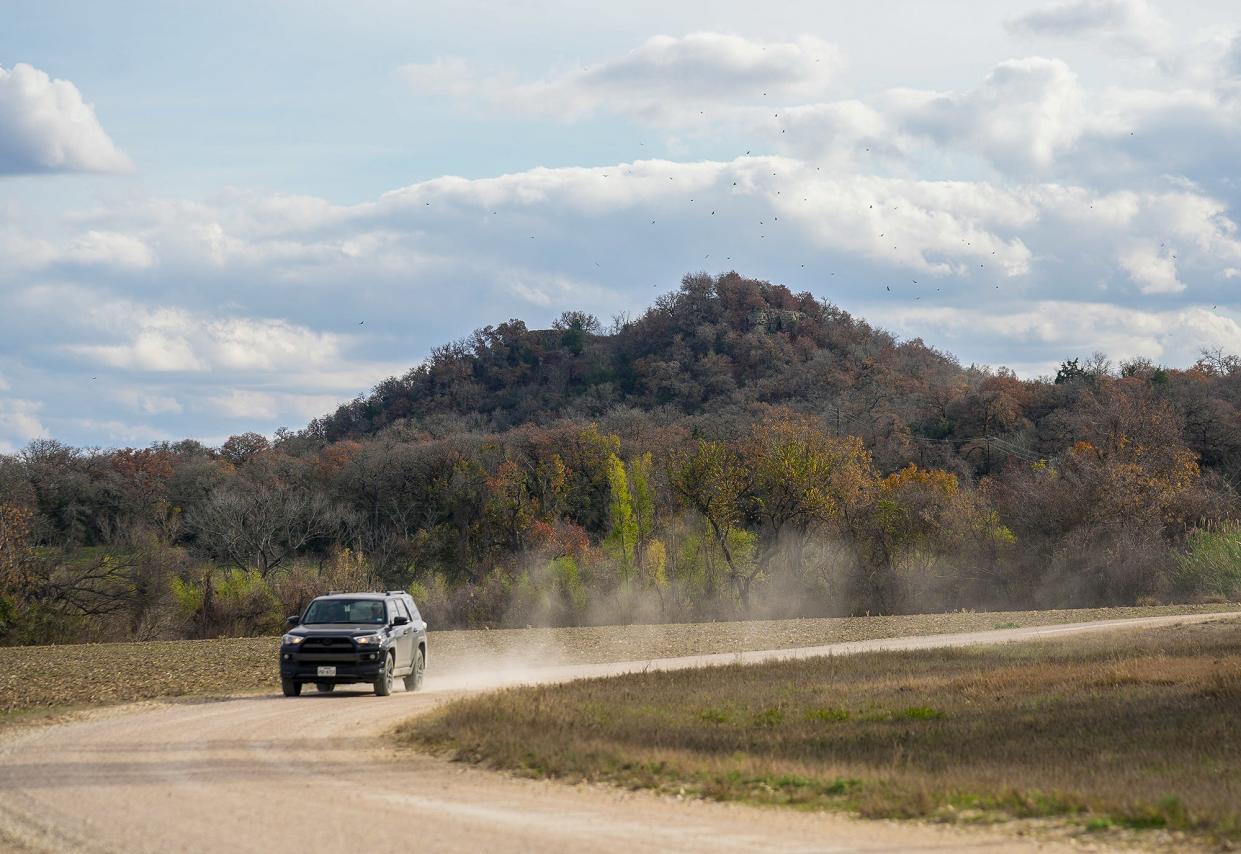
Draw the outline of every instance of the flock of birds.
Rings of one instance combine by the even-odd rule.
[[[764,219],[758,219],[757,225],[763,228],[774,227],[779,221],[779,216],[773,216],[770,224]],[[600,172],[601,180],[607,180],[611,176],[611,172]],[[893,293],[892,284],[884,284],[885,293]],[[972,247],[972,241],[962,238],[961,242],[967,247]],[[878,233],[878,239],[883,240],[887,234],[886,230]],[[766,230],[758,232],[759,239],[766,239]],[[708,216],[716,217],[717,209],[710,209]],[[873,211],[875,207],[873,202],[867,205],[867,211]],[[892,243],[892,251],[899,251],[899,244]],[[752,149],[747,149],[743,156],[752,156]],[[633,176],[632,169],[625,171],[625,176]],[[695,197],[687,197],[690,204],[695,204]],[[1000,283],[993,283],[994,290],[1000,290]],[[921,300],[922,294],[915,294],[913,300]],[[780,113],[774,112],[772,117],[778,121]],[[731,186],[737,188],[739,183],[733,179]],[[651,219],[649,225],[657,225],[657,219]],[[985,263],[979,262],[979,269],[986,269]],[[836,277],[836,271],[829,271],[829,277]],[[912,285],[919,285],[918,279],[911,279]],[[942,293],[942,287],[935,287],[935,293]],[[603,266],[596,259],[593,264],[597,267]],[[781,127],[779,132],[784,135],[787,128]],[[493,209],[490,214],[498,216],[498,210]],[[709,260],[712,256],[706,253],[703,260]],[[803,197],[802,202],[809,203],[809,197]],[[528,239],[535,240],[537,235],[531,234]],[[724,261],[732,261],[731,256],[725,256]],[[668,175],[668,181],[673,182],[675,178]],[[992,250],[990,255],[995,256],[998,250]],[[871,151],[870,146],[865,146],[866,153]],[[782,195],[782,191],[777,189],[776,196]],[[645,142],[639,142],[639,147],[645,147]],[[700,110],[699,115],[704,116],[706,111]],[[894,206],[892,211],[898,211],[900,207]],[[1171,259],[1176,260],[1177,255],[1171,254]],[[777,172],[771,172],[772,177],[777,177]],[[800,268],[805,268],[807,264],[801,263]],[[1166,244],[1160,243],[1161,251]],[[763,97],[767,97],[767,92],[762,92]],[[816,171],[821,171],[821,167],[816,166]],[[653,284],[652,288],[657,288],[659,284]],[[430,206],[431,202],[427,201],[425,206]],[[1218,305],[1213,305],[1212,309],[1217,309]],[[359,321],[360,325],[366,321]],[[1090,208],[1095,208],[1091,203]]]
[[[611,172],[601,172],[601,180],[607,180],[610,176]],[[767,226],[768,224],[765,220],[759,219],[758,226]],[[752,156],[752,149],[747,149],[743,156]],[[892,293],[891,285],[885,285],[885,292]],[[711,209],[708,215],[713,217],[717,213],[716,209]],[[498,215],[498,209],[493,209],[490,213],[494,216]],[[767,235],[763,232],[758,234],[760,239],[764,239]],[[632,177],[632,170],[627,170],[624,175]],[[693,204],[696,200],[692,197],[688,197],[689,204]],[[779,217],[774,216],[771,225],[779,221]],[[885,237],[886,232],[880,232],[878,236],[881,239]],[[777,112],[772,114],[774,119],[779,119],[779,113]],[[537,235],[530,234],[528,239],[535,240]],[[971,246],[971,241],[961,240],[967,246]],[[738,182],[734,180],[731,185],[734,188],[738,186]],[[601,267],[600,262],[596,260],[593,264],[597,267]],[[874,210],[874,204],[867,205],[869,210]],[[782,190],[776,190],[776,196],[782,195]],[[658,220],[652,219],[649,224],[655,225]],[[894,251],[898,249],[898,245],[893,243],[892,247]],[[829,271],[829,275],[833,277],[836,275],[835,271]],[[732,261],[731,256],[725,256],[725,261]],[[781,135],[786,132],[786,128],[780,128]],[[705,115],[705,111],[699,110],[699,116]],[[639,147],[645,147],[645,142],[639,142]],[[675,180],[673,176],[667,176],[670,182]],[[710,254],[704,255],[704,260],[709,260]],[[914,300],[920,300],[922,296],[916,295]],[[778,173],[772,171],[771,176],[776,177]],[[432,202],[426,201],[425,206],[430,206]],[[803,197],[803,202],[809,201],[808,197]],[[999,290],[999,284],[995,284],[994,289]],[[937,287],[935,292],[942,292],[941,288]],[[583,71],[588,71],[590,67],[583,67]],[[762,92],[763,97],[767,96],[768,92]],[[816,171],[821,171],[821,167],[816,166]],[[912,280],[914,285],[918,284],[917,280]],[[799,266],[805,268],[805,262]],[[980,269],[986,266],[980,263]],[[659,284],[652,284],[653,289]],[[870,153],[868,145],[865,150]],[[899,207],[893,207],[894,212]],[[996,255],[994,249],[991,254]],[[360,321],[361,326],[365,321]]]

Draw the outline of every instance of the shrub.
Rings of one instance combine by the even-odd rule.
[[[1220,596],[1231,599],[1241,596],[1241,522],[1227,521],[1214,526],[1196,530],[1189,536],[1186,552],[1174,554],[1173,584],[1180,593],[1199,596]]]

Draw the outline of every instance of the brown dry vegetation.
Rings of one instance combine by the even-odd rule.
[[[504,661],[506,656],[522,655],[522,664],[589,663],[753,649],[771,649],[916,634],[939,633],[1164,614],[1197,613],[1236,608],[1229,605],[1211,605],[988,613],[960,613],[883,617],[488,631],[482,630],[433,632],[431,674]],[[40,711],[79,707],[93,707],[165,697],[206,696],[272,690],[278,686],[275,637],[0,648],[0,724]]]
[[[1166,828],[1228,843],[1241,839],[1241,620],[1219,622],[979,648],[879,653],[762,665],[639,674],[553,686],[521,688],[459,701],[401,727],[400,738],[409,744],[454,752],[456,757],[533,775],[599,781],[714,798],[855,811],[868,816],[987,820],[1054,815],[1092,833],[1113,828]]]

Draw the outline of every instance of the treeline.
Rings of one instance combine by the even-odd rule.
[[[1182,371],[1134,361],[1115,369],[1102,357],[1064,363],[1054,380],[1020,380],[1006,372],[965,367],[916,341],[902,343],[812,296],[733,275],[690,277],[637,320],[616,318],[608,335],[588,314],[566,313],[552,330],[531,331],[515,320],[438,350],[427,363],[297,432],[237,435],[216,449],[189,440],[142,449],[83,450],[43,440],[0,462],[0,638],[11,643],[272,632],[311,596],[326,589],[407,587],[435,627],[580,623],[893,612],[947,608],[1027,608],[1234,597],[1241,593],[1241,544],[1234,484],[1241,467],[1241,362],[1217,353]]]

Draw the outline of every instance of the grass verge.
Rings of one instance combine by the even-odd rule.
[[[980,821],[1056,816],[1095,836],[1112,830],[1162,828],[1225,843],[1241,842],[1241,621],[1224,621],[981,648],[879,653],[759,665],[638,674],[552,686],[520,688],[458,701],[402,726],[397,735],[406,744],[448,752],[457,758],[536,776],[593,781],[724,800],[853,811],[865,816]]]

